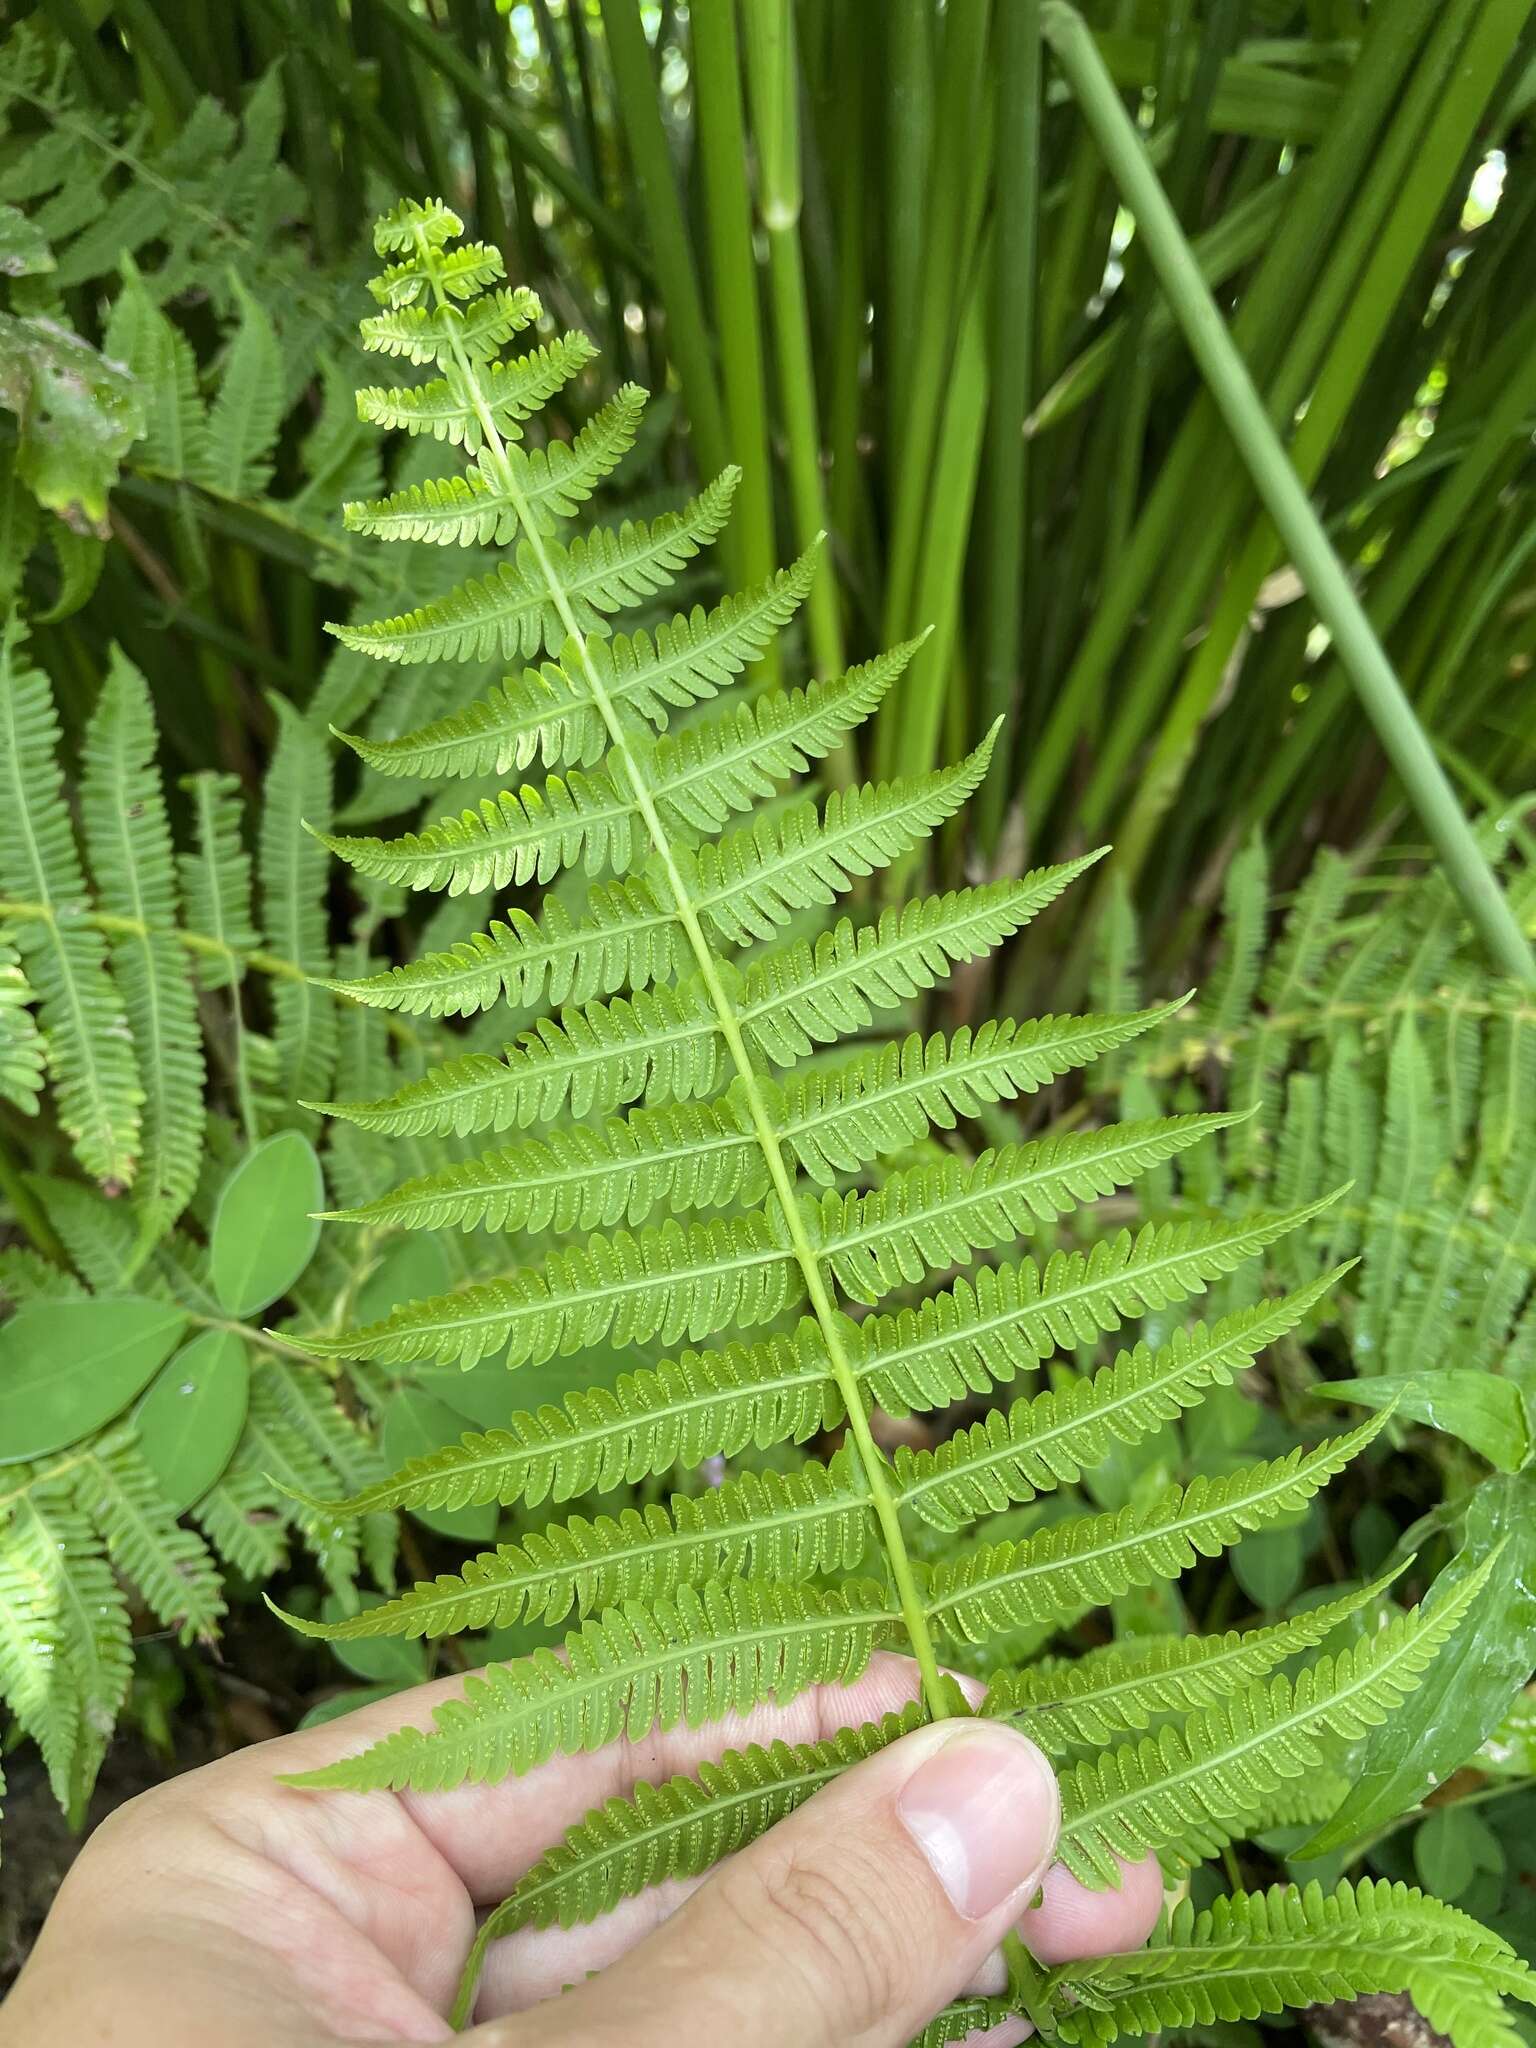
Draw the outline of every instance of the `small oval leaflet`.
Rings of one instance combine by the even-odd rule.
[[[232,1173],[220,1193],[211,1235],[211,1274],[215,1294],[228,1313],[237,1317],[251,1316],[282,1296],[307,1268],[318,1241],[320,1226],[313,1213],[324,1205],[325,1194],[320,1162],[309,1140],[297,1131],[285,1131],[258,1144]]]
[[[249,1395],[249,1366],[244,1342],[232,1332],[212,1329],[199,1335],[164,1366],[146,1391],[135,1416],[139,1450],[156,1477],[168,1502],[179,1514],[196,1502],[223,1473],[244,1427]]]
[[[157,1372],[180,1337],[186,1321],[184,1311],[166,1304],[135,1297],[35,1303],[23,1308],[0,1330],[0,1464],[36,1457],[71,1444],[118,1415]]]

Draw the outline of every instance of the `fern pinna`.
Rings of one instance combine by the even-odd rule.
[[[495,776],[542,761],[546,776],[404,837],[326,839],[361,876],[448,892],[555,884],[455,947],[346,985],[361,1003],[444,1017],[506,1002],[536,1016],[504,1049],[450,1060],[388,1098],[328,1107],[374,1132],[528,1133],[343,1214],[357,1224],[535,1233],[555,1240],[504,1272],[308,1344],[323,1357],[468,1366],[658,1344],[674,1355],[527,1413],[509,1380],[507,1420],[322,1510],[337,1514],[568,1501],[698,1463],[843,1434],[833,1457],[744,1470],[669,1504],[571,1515],[339,1623],[298,1625],[340,1639],[574,1620],[561,1657],[544,1648],[471,1678],[428,1730],[407,1729],[297,1782],[325,1787],[445,1787],[854,1678],[880,1644],[911,1650],[923,1696],[907,1713],[808,1748],[755,1749],[592,1814],[488,1921],[477,1949],[520,1922],[583,1919],[663,1876],[698,1872],[923,1716],[968,1711],[939,1650],[1069,1621],[1300,1509],[1384,1424],[1085,1517],[1049,1520],[990,1542],[960,1533],[993,1510],[1031,1502],[1176,1416],[1302,1322],[1327,1280],[1128,1348],[1092,1375],[1067,1371],[934,1450],[882,1452],[871,1414],[943,1408],[1202,1291],[1311,1212],[1147,1228],[1042,1259],[1012,1257],[1015,1242],[1179,1153],[1232,1118],[1190,1114],[1037,1137],[972,1155],[916,1146],[1126,1043],[1166,1013],[1066,1016],[883,1044],[862,1034],[1044,909],[1087,861],[874,910],[807,935],[794,926],[912,853],[977,787],[993,741],[934,775],[782,801],[777,786],[831,753],[898,680],[906,647],[836,679],[696,713],[749,671],[816,573],[805,560],[760,589],[626,635],[609,621],[662,590],[724,525],[734,477],[723,476],[681,511],[567,538],[562,527],[630,444],[641,397],[625,389],[566,446],[525,449],[519,427],[590,353],[577,336],[503,356],[540,309],[443,205],[402,204],[379,224],[369,348],[437,367],[430,382],[360,393],[364,417],[462,448],[461,472],[346,508],[350,528],[387,537],[509,547],[500,566],[421,608],[336,631],[348,648],[399,664],[499,655],[524,664],[468,709],[360,754],[386,774]],[[1091,1885],[1117,1882],[1121,1859],[1156,1852],[1177,1870],[1261,1825],[1319,1816],[1336,1786],[1325,1763],[1395,1708],[1457,1626],[1474,1586],[1373,1627],[1380,1587],[1260,1632],[1101,1650],[1082,1663],[998,1674],[983,1711],[1021,1715],[1061,1762],[1065,1862]],[[1096,2040],[1167,2024],[1181,1994],[1113,1974],[1047,1976],[1015,1953],[1013,1994],[1039,2019]],[[1315,1906],[1233,1902],[1297,1941],[1266,1981],[1291,2002],[1333,1981]],[[998,1256],[911,1306],[894,1297],[981,1254]],[[1222,2011],[1268,1995],[1253,1987],[1203,1992]],[[1338,1647],[1296,1674],[1281,1666],[1334,1636]],[[1169,1939],[1190,1955],[1211,1939],[1176,1921]],[[935,2022],[934,2040],[961,2037],[968,2008]],[[1488,2030],[1504,2027],[1493,1991],[1477,2009]]]

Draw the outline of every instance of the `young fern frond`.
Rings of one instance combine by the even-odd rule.
[[[808,1748],[759,1750],[601,1810],[537,1867],[490,1929],[580,1917],[663,1875],[695,1874],[916,1719],[961,1708],[935,1647],[1059,1629],[1297,1512],[1385,1427],[1385,1414],[1309,1450],[1289,1431],[1248,1467],[1170,1482],[1107,1512],[1055,1516],[989,1541],[988,1514],[1076,1484],[1086,1469],[1159,1431],[1304,1324],[1328,1286],[1302,1260],[1283,1299],[1226,1291],[1206,1326],[1163,1321],[1100,1365],[1103,1337],[1204,1293],[1328,1206],[1319,1185],[1250,1218],[1159,1221],[1069,1250],[1054,1243],[1058,1222],[1152,1173],[1171,1186],[1192,1146],[1242,1125],[1248,1110],[1008,1127],[1007,1105],[1169,1023],[1177,1004],[922,1033],[904,1011],[1041,913],[1092,859],[889,907],[867,924],[834,913],[861,880],[911,859],[986,773],[996,728],[952,767],[757,808],[840,743],[897,683],[907,647],[829,681],[726,703],[668,727],[742,678],[810,588],[811,558],[748,594],[627,634],[610,622],[661,591],[723,525],[735,477],[728,472],[679,513],[580,534],[557,529],[632,433],[637,396],[625,390],[563,454],[522,447],[519,426],[586,354],[563,343],[500,362],[500,341],[538,313],[445,207],[402,204],[381,226],[371,345],[436,367],[415,392],[363,393],[362,413],[465,450],[461,472],[351,511],[359,531],[504,547],[502,562],[439,599],[337,632],[349,649],[398,664],[497,657],[520,666],[471,705],[395,740],[348,742],[384,774],[502,776],[540,761],[546,778],[404,836],[325,838],[361,874],[399,888],[517,892],[483,928],[383,973],[328,981],[367,1007],[435,1018],[530,1007],[498,1053],[489,1035],[393,1090],[327,1110],[397,1142],[517,1133],[479,1157],[409,1159],[400,1185],[340,1210],[362,1227],[585,1235],[466,1267],[461,1285],[303,1341],[323,1358],[510,1367],[505,1419],[335,1497],[296,1472],[290,1490],[317,1525],[384,1512],[571,1501],[751,1450],[780,1453],[837,1429],[842,1442],[643,1503],[590,1504],[346,1619],[297,1626],[346,1641],[575,1620],[563,1646],[492,1666],[416,1727],[304,1775],[311,1786],[444,1788],[852,1680],[888,1644],[916,1658],[923,1699],[903,1717]],[[1090,1882],[1115,1881],[1118,1854],[1190,1857],[1280,1808],[1301,1773],[1325,1796],[1324,1761],[1411,1690],[1465,1612],[1466,1589],[1288,1680],[1274,1672],[1377,1596],[1375,1587],[1266,1630],[998,1679],[993,1709],[1044,1723],[1060,1756],[1128,1732],[1140,1738],[1068,1771],[1067,1861]],[[873,1413],[941,1409],[1050,1362],[1053,1383],[924,1452],[881,1450]],[[522,1413],[516,1371],[540,1361],[655,1343],[673,1354]],[[1246,1004],[1257,952],[1219,1007]],[[895,1040],[863,1039],[895,1014]]]

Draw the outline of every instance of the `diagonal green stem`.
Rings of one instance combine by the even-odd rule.
[[[1527,984],[1536,983],[1536,957],[1517,921],[1295,470],[1203,278],[1183,232],[1081,16],[1064,0],[1045,0],[1043,28],[1136,223],[1152,265],[1262,500],[1290,553],[1362,703],[1484,945],[1501,970]]]
[[[941,1719],[949,1713],[925,1607],[907,1551],[888,1465],[874,1439],[858,1378],[844,1347],[826,1277],[810,1239],[741,1027],[720,971],[720,963],[701,924],[669,834],[648,788],[641,760],[591,658],[584,635],[535,522],[530,518],[503,442],[452,324],[456,316],[437,279],[436,251],[418,234],[419,258],[433,279],[437,302],[444,315],[460,392],[475,411],[489,460],[582,668],[583,678],[624,769],[647,833],[665,874],[677,917],[692,951],[732,1061],[781,1212],[791,1248],[825,1344],[830,1370],[839,1390],[871,1503],[879,1522],[887,1558],[931,1715]]]

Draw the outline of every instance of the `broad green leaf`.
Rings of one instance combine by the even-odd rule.
[[[1469,1889],[1480,1871],[1502,1869],[1503,1857],[1497,1838],[1478,1814],[1463,1804],[1451,1804],[1435,1809],[1415,1831],[1413,1845],[1415,1868],[1424,1887],[1446,1901],[1455,1902]]]
[[[1484,1566],[1492,1566],[1468,1613],[1414,1695],[1368,1738],[1352,1772],[1354,1782],[1346,1802],[1301,1851],[1307,1859],[1351,1843],[1411,1809],[1466,1761],[1501,1721],[1536,1666],[1536,1475],[1528,1472],[1490,1478],[1473,1492],[1466,1510],[1461,1550],[1437,1578],[1431,1606],[1438,1605]]]
[[[432,1394],[411,1386],[399,1388],[384,1407],[381,1433],[385,1458],[392,1470],[458,1440],[464,1433],[464,1418]],[[466,1542],[484,1543],[494,1539],[500,1515],[495,1504],[450,1510],[414,1510],[415,1518],[432,1531]],[[503,1381],[510,1379],[503,1370]]]
[[[139,1452],[154,1474],[168,1503],[179,1513],[201,1498],[223,1473],[244,1427],[249,1397],[249,1365],[244,1342],[231,1331],[209,1330],[196,1337],[167,1363],[152,1382],[139,1405],[135,1419]]]
[[[232,1173],[220,1193],[211,1234],[211,1272],[215,1294],[231,1316],[249,1317],[282,1296],[307,1268],[318,1241],[320,1225],[314,1213],[324,1205],[325,1194],[320,1162],[309,1140],[299,1131],[284,1131],[258,1144]]]
[[[1400,1414],[1458,1438],[1504,1472],[1515,1472],[1525,1463],[1531,1448],[1528,1422],[1523,1397],[1512,1381],[1484,1372],[1448,1369],[1419,1374],[1375,1377],[1320,1384],[1314,1391],[1323,1397],[1379,1409],[1395,1404]]]
[[[0,311],[0,406],[18,416],[20,437],[15,468],[41,504],[80,529],[105,534],[108,493],[116,481],[121,460],[144,427],[142,403],[132,378],[74,333],[51,320],[21,318]]]
[[[329,1646],[339,1663],[350,1673],[374,1686],[392,1689],[421,1682],[427,1675],[427,1647],[425,1641],[394,1637],[375,1637],[336,1641]],[[344,1603],[333,1592],[322,1601],[322,1620],[335,1623],[356,1610],[351,1603]],[[380,1605],[384,1596],[375,1592],[362,1591],[359,1604],[364,1608]]]
[[[34,1458],[66,1446],[107,1423],[127,1406],[160,1368],[180,1336],[186,1319],[180,1308],[134,1297],[36,1303],[21,1310],[0,1329],[0,1464]]]
[[[1293,1526],[1261,1530],[1244,1538],[1231,1553],[1231,1566],[1240,1587],[1257,1608],[1271,1612],[1287,1603],[1299,1587],[1305,1568],[1308,1532],[1304,1523]]]

